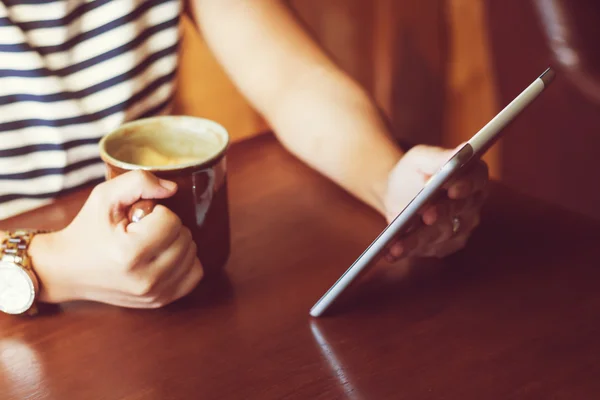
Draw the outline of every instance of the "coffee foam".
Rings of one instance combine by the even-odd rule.
[[[141,123],[133,123],[123,127],[120,131],[106,142],[106,152],[112,157],[120,161],[130,164],[147,167],[163,167],[194,164],[200,164],[212,158],[222,151],[226,144],[227,140],[224,136],[208,126],[190,123],[185,118],[180,119],[158,120]]]
[[[121,161],[131,164],[150,167],[157,166],[169,166],[181,164],[186,164],[198,161],[200,161],[200,157],[175,156],[165,154],[151,145],[146,145],[131,143],[125,143],[114,152],[113,157]]]

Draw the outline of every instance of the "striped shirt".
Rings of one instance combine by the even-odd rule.
[[[99,157],[98,141],[105,134],[129,120],[168,113],[175,84],[181,3],[176,0],[0,0],[0,220],[45,204],[57,196],[104,180],[104,167]]]

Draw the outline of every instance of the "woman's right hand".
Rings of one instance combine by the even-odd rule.
[[[203,269],[196,255],[196,245],[192,240],[190,232],[173,212],[161,205],[154,207],[153,211],[138,222],[131,223],[128,218],[128,210],[134,203],[142,199],[161,199],[171,197],[177,190],[175,183],[159,179],[145,171],[132,171],[100,184],[94,189],[79,213],[65,229],[53,233],[36,235],[30,246],[30,255],[41,284],[40,301],[50,303],[59,303],[72,300],[87,300],[133,308],[158,308],[189,294],[203,277]]]

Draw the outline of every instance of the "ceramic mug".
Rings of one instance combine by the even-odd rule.
[[[100,142],[100,155],[106,166],[106,178],[111,179],[128,171],[140,169],[148,171],[160,178],[176,182],[178,186],[177,193],[170,198],[153,201],[140,201],[131,208],[129,215],[134,222],[152,210],[155,203],[161,204],[173,211],[190,230],[197,247],[197,254],[203,266],[207,277],[221,271],[227,262],[230,251],[230,230],[227,185],[226,153],[229,145],[229,136],[227,130],[216,122],[206,119],[183,116],[160,116],[129,122],[103,137]]]

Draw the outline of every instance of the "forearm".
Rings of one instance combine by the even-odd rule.
[[[316,70],[295,82],[295,86],[288,89],[277,106],[268,114],[268,119],[281,141],[292,153],[363,201],[383,213],[383,197],[386,189],[389,172],[402,156],[402,152],[391,138],[378,110],[364,90],[346,76],[333,70]]]
[[[196,17],[206,39],[216,56],[242,92],[266,118],[284,145],[301,159],[379,211],[383,210],[381,199],[389,171],[403,154],[388,136],[385,125],[373,103],[362,88],[337,68],[318,46],[312,41],[283,4],[276,0],[195,0]]]

